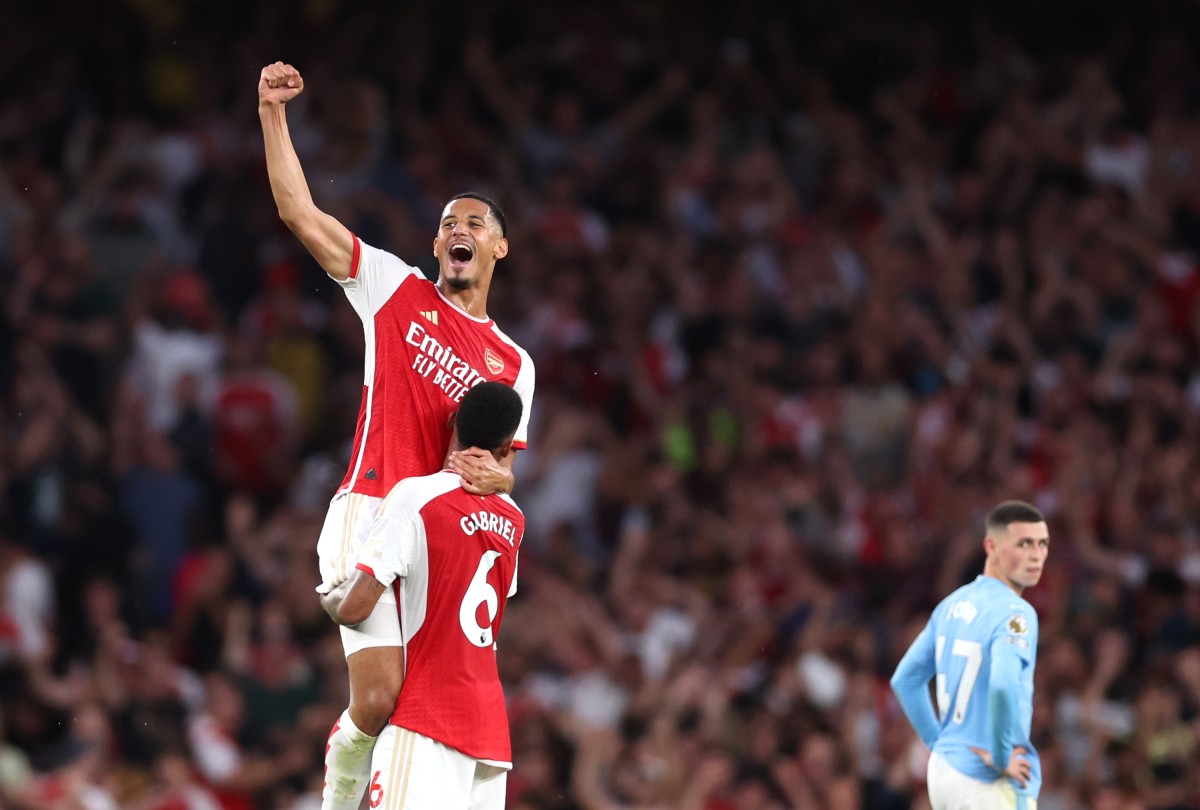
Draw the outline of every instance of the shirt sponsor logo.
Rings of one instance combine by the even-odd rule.
[[[455,402],[460,402],[467,391],[486,380],[482,373],[473,368],[467,361],[457,355],[451,347],[444,345],[436,338],[428,333],[419,322],[411,321],[406,336],[406,342],[417,349],[417,354],[411,367],[420,375],[431,380],[434,385],[440,388]]]

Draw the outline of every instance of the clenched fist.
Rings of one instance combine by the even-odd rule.
[[[260,107],[283,104],[294,98],[302,92],[304,84],[303,79],[297,69],[290,65],[278,61],[273,64],[267,66],[262,69],[258,86],[259,102]]]

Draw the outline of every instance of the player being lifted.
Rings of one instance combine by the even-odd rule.
[[[1030,740],[1033,700],[1033,682],[1039,631],[1037,614],[1021,594],[1039,581],[1049,548],[1048,526],[1038,508],[1020,501],[1006,501],[996,506],[987,517],[983,546],[987,555],[983,574],[946,597],[934,610],[928,622],[899,663],[890,683],[907,717],[931,752],[927,782],[932,810],[1034,810],[1042,779],[1039,757]],[[934,714],[927,686],[934,679],[938,713]]]
[[[406,663],[404,683],[389,726],[379,737],[371,763],[370,806],[403,807],[412,810],[501,810],[512,757],[504,695],[497,668],[496,643],[507,600],[515,593],[518,555],[524,530],[524,515],[507,495],[476,496],[463,490],[457,473],[448,470],[400,482],[385,499],[364,547],[355,575],[321,600],[326,610],[338,623],[353,624],[370,614],[384,594],[398,593]],[[457,414],[457,444],[491,448],[499,460],[510,454],[513,434],[521,420],[522,402],[512,388],[487,382],[468,392]]]
[[[452,435],[452,417],[467,390],[486,381],[501,382],[517,390],[524,405],[512,446],[524,447],[535,373],[529,355],[501,333],[486,314],[487,297],[496,262],[507,256],[506,220],[497,205],[479,194],[462,194],[445,205],[432,248],[440,269],[436,285],[396,256],[363,243],[335,218],[316,208],[289,134],[284,105],[303,91],[303,79],[296,68],[278,61],[262,69],[258,87],[259,107],[270,185],[280,216],[329,276],[339,283],[363,323],[366,346],[363,394],[348,472],[331,502],[318,543],[322,595],[349,577],[384,496],[401,480],[439,471]],[[356,809],[366,788],[371,751],[394,707],[403,675],[403,655],[397,611],[386,595],[372,614],[356,626],[341,628],[350,681],[350,704],[331,731],[326,762],[325,810]],[[511,453],[499,461],[478,448],[457,453],[451,463],[472,493],[512,491]]]

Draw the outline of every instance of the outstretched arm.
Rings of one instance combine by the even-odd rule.
[[[491,54],[486,39],[476,36],[465,48],[465,66],[467,75],[472,79],[479,92],[479,96],[491,109],[511,137],[516,138],[531,125],[531,117],[522,100],[515,94],[511,92],[500,74],[499,67]]]
[[[648,125],[669,105],[673,102],[688,88],[689,80],[686,71],[678,66],[671,66],[665,71],[661,80],[655,85],[634,100],[626,107],[615,114],[607,123],[616,133],[619,138],[628,138]]]
[[[303,80],[298,70],[287,64],[277,62],[262,69],[258,88],[260,121],[262,125],[269,181],[280,217],[327,273],[336,280],[342,281],[351,276],[354,238],[350,231],[336,219],[317,208],[313,200],[297,154],[290,138],[284,105],[303,91]]]

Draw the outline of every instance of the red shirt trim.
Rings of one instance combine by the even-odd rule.
[[[356,568],[369,574],[370,576],[375,577],[375,573],[372,568],[360,562],[356,564]]]
[[[355,279],[358,273],[361,254],[361,244],[357,236],[352,234],[353,246],[350,271],[349,276],[350,279]]]

